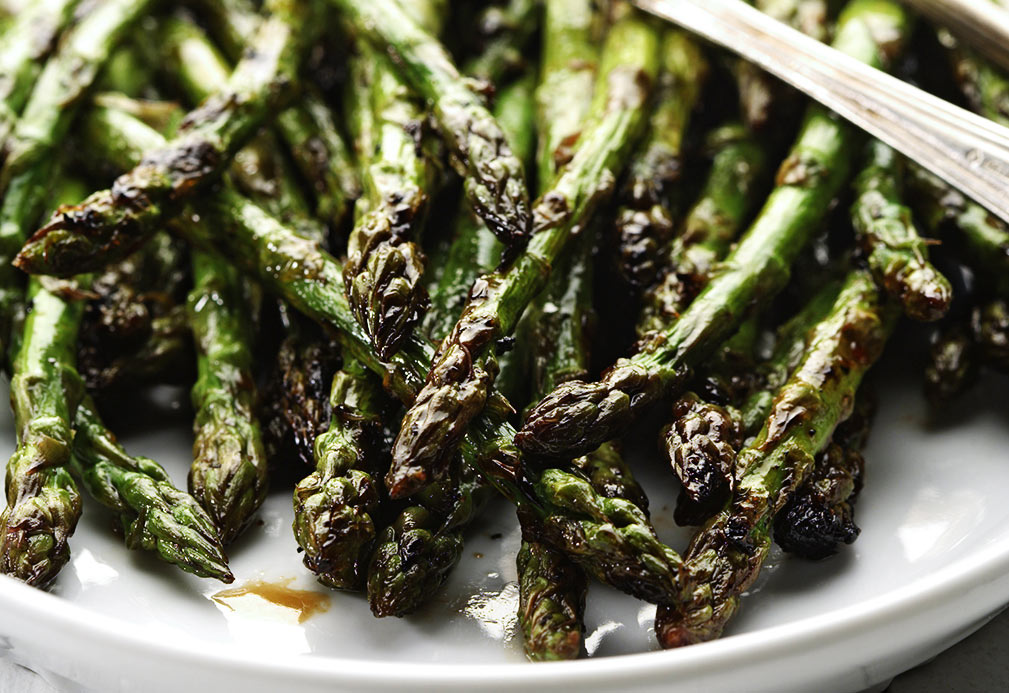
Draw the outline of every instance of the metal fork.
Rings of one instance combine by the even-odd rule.
[[[739,0],[631,0],[642,9],[673,22],[752,61],[933,172],[1001,218],[1009,223],[1009,129],[951,104],[858,61],[775,20]]]

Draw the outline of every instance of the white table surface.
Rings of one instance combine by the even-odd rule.
[[[887,689],[887,693],[947,693],[952,690],[961,693],[992,693],[1009,690],[1009,609],[979,631],[928,663],[897,677]],[[5,659],[0,659],[0,693],[87,693],[68,681],[52,682]]]

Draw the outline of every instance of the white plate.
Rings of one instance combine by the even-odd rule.
[[[209,598],[224,586],[186,575],[146,555],[127,551],[111,532],[109,515],[91,503],[72,542],[73,555],[50,595],[0,578],[0,639],[19,660],[103,691],[241,690],[245,693],[388,689],[401,686],[437,690],[568,689],[610,691],[617,689],[792,691],[856,691],[885,680],[929,658],[971,632],[1009,599],[1009,389],[1005,378],[990,376],[972,398],[948,412],[942,425],[927,424],[919,377],[903,354],[891,352],[882,365],[881,410],[868,451],[868,484],[856,509],[863,536],[840,556],[815,564],[774,555],[728,635],[720,641],[671,652],[657,652],[651,628],[654,608],[597,585],[590,592],[587,623],[588,661],[542,665],[524,664],[515,632],[514,554],[519,540],[512,512],[502,502],[472,531],[465,558],[446,587],[420,615],[407,619],[374,620],[360,596],[326,592],[302,568],[289,530],[292,514],[288,491],[273,493],[261,513],[262,521],[230,551],[238,583],[258,579],[331,595],[330,609],[298,624],[295,612],[280,608],[230,610]],[[190,443],[185,412],[176,405],[165,407],[122,439],[129,450],[159,458],[179,482],[185,479]],[[636,464],[650,494],[656,523],[665,538],[682,550],[687,535],[672,527],[671,513],[676,487],[651,458]],[[5,412],[0,429],[0,449],[13,448],[10,416]]]

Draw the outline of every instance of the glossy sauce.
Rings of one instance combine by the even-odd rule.
[[[297,623],[303,623],[317,613],[327,612],[330,605],[330,596],[315,591],[294,589],[289,586],[293,578],[273,583],[260,580],[250,581],[241,586],[223,590],[212,595],[211,600],[235,612],[265,614],[273,609],[263,609],[265,601],[269,605],[292,611],[297,615]]]

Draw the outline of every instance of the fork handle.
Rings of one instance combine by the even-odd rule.
[[[777,21],[739,0],[632,0],[639,8],[671,21],[738,54],[785,81],[931,171],[1005,221],[1009,223],[1009,129],[953,105],[856,60]]]

